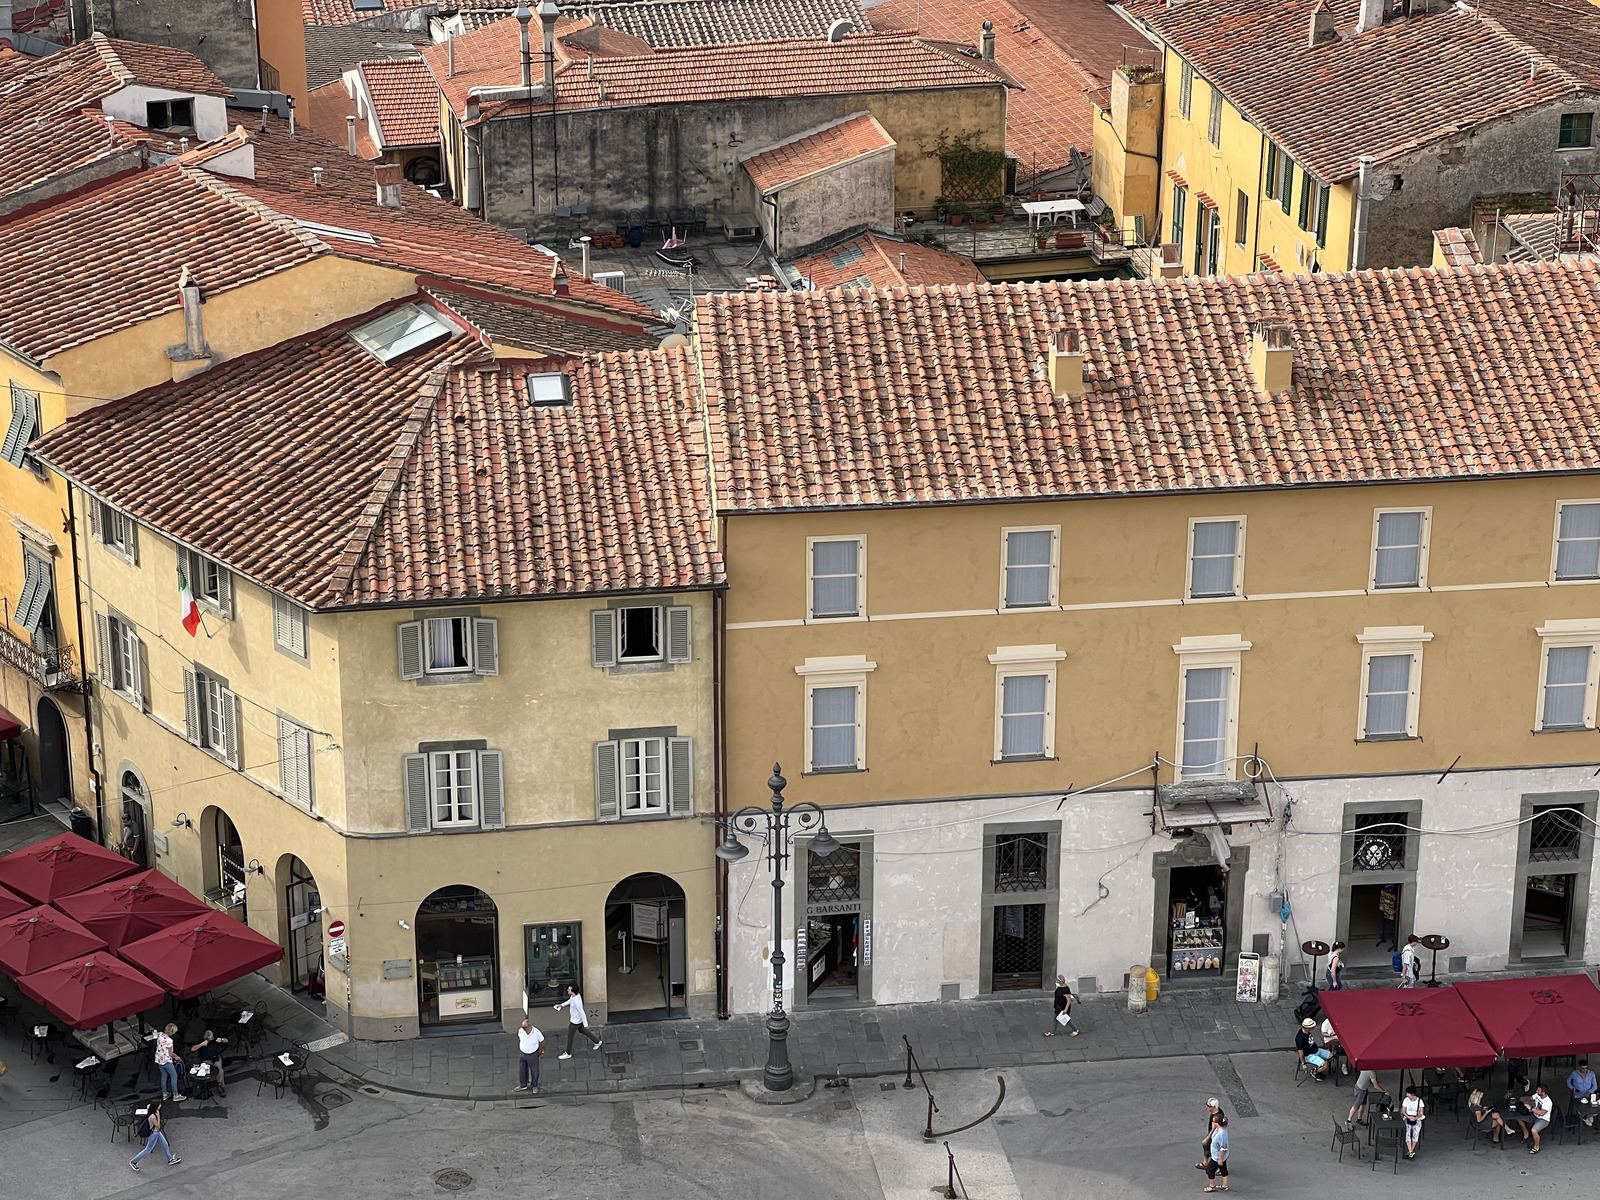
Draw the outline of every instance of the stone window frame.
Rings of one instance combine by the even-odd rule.
[[[1573,892],[1569,900],[1571,928],[1568,953],[1562,961],[1545,958],[1525,961],[1522,957],[1523,923],[1525,918],[1526,890],[1525,879],[1530,874],[1568,874],[1564,871],[1538,870],[1529,862],[1532,818],[1539,809],[1564,805],[1583,811],[1591,830],[1600,791],[1584,790],[1567,792],[1525,793],[1521,796],[1516,868],[1512,881],[1512,905],[1508,944],[1508,962],[1512,964],[1532,961],[1547,965],[1555,960],[1569,964],[1583,963],[1594,843],[1593,836],[1580,837],[1578,855],[1572,862]],[[1543,861],[1536,866],[1547,869],[1551,863]]]

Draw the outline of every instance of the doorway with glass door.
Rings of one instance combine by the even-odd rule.
[[[813,853],[808,840],[798,858],[797,926],[795,948],[795,1004],[818,1006],[857,1004],[871,999],[872,863],[871,839],[841,839],[838,848],[826,856]]]

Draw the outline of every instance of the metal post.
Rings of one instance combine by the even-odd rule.
[[[762,1080],[769,1091],[786,1091],[793,1086],[793,1068],[789,1061],[786,1042],[790,1024],[783,1003],[783,968],[786,958],[781,947],[783,869],[788,821],[783,808],[785,801],[783,793],[786,783],[775,762],[773,776],[767,781],[772,793],[772,836],[769,842],[769,856],[773,872],[773,952],[771,958],[773,973],[773,1008],[767,1020],[769,1039],[768,1057]]]
[[[905,1038],[906,1044],[907,1056],[906,1077],[902,1085],[902,1089],[911,1089],[915,1086],[912,1077],[912,1072],[913,1052],[908,1038]]]
[[[945,1191],[946,1200],[955,1200],[956,1195],[955,1186],[955,1171],[953,1154],[950,1150],[948,1142],[944,1143],[947,1154],[947,1185]]]
[[[928,1097],[927,1119],[923,1137],[925,1141],[930,1141],[934,1140],[933,1130],[932,1127],[933,1123],[932,1119],[935,1109],[934,1099],[930,1090]]]

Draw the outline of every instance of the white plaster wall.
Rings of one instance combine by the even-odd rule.
[[[1150,960],[1154,894],[1152,855],[1173,848],[1172,838],[1150,832],[1151,791],[1147,788],[1076,795],[1057,811],[1057,798],[1008,797],[834,810],[828,825],[841,839],[868,832],[874,836],[873,985],[877,1003],[937,1001],[942,983],[959,982],[963,998],[978,993],[983,825],[995,822],[1062,821],[1062,848],[1057,965],[1070,980],[1094,975],[1102,990],[1116,990],[1132,964]],[[1229,882],[1245,889],[1242,926],[1227,953],[1250,949],[1254,934],[1267,934],[1274,953],[1286,942],[1291,963],[1305,939],[1334,940],[1338,904],[1340,836],[1346,802],[1421,799],[1423,829],[1419,847],[1414,933],[1442,932],[1452,940],[1447,956],[1467,956],[1469,972],[1505,969],[1508,959],[1521,799],[1524,794],[1600,789],[1591,766],[1451,773],[1441,783],[1436,774],[1295,781],[1268,786],[1277,822],[1234,829],[1232,844],[1250,847],[1250,867]],[[770,875],[758,844],[747,859],[730,870],[729,1004],[734,1011],[762,1011],[769,1005],[771,914]],[[1286,930],[1266,898],[1281,883],[1291,902],[1294,918]],[[1583,960],[1600,962],[1600,920],[1588,921]],[[795,931],[794,887],[784,893],[786,950]],[[1591,896],[1600,897],[1597,857],[1591,868]],[[1295,801],[1287,830],[1281,820],[1289,796]]]
[[[115,118],[144,127],[148,118],[146,103],[154,101],[189,98],[194,101],[193,107],[197,138],[202,142],[224,135],[229,129],[226,102],[223,98],[150,87],[139,84],[131,84],[101,100],[102,110]]]

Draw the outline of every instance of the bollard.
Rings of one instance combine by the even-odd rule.
[[[1146,964],[1135,964],[1130,968],[1127,990],[1127,1010],[1134,1013],[1143,1013],[1147,1011],[1148,1002],[1147,995],[1147,973],[1148,968]]]

